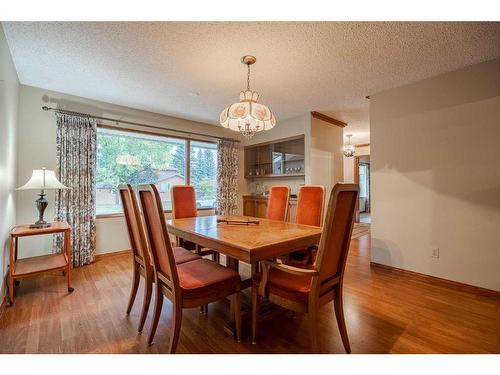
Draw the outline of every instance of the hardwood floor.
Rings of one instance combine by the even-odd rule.
[[[473,294],[455,287],[425,282],[418,277],[369,265],[370,237],[365,235],[352,241],[346,272],[344,301],[347,327],[353,353],[500,353],[500,297]],[[146,341],[152,311],[150,311],[143,335],[136,333],[142,294],[137,299],[130,316],[125,315],[131,279],[131,258],[127,253],[100,259],[91,265],[73,271],[75,292],[67,295],[64,277],[50,275],[21,281],[14,308],[7,308],[0,324],[0,353],[161,353],[167,350],[171,319],[170,303],[165,301],[154,344],[148,347]],[[238,343],[224,333],[223,327],[228,314],[228,304],[224,302],[210,304],[208,316],[199,315],[199,309],[185,310],[177,353],[309,353],[307,321],[299,315],[295,317],[285,310],[273,309],[263,318],[259,326],[259,343],[253,346],[249,338],[250,326],[246,316],[245,320],[243,341]],[[329,353],[345,353],[335,321],[332,303],[320,310],[321,351]],[[249,273],[248,267],[241,266],[241,273]]]

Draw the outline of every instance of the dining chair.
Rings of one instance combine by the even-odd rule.
[[[323,185],[309,185],[307,186],[301,186],[298,192],[297,211],[295,221],[298,224],[316,226],[320,227],[322,223],[322,218],[324,205],[325,189]],[[301,261],[305,260],[308,263],[312,263],[314,258],[314,253],[317,249],[316,245],[294,251],[291,255],[291,259]]]
[[[176,185],[171,188],[172,216],[173,219],[178,219],[195,217],[197,216],[196,195],[195,188],[190,185]],[[218,263],[219,263],[220,257],[219,253],[211,249],[207,249],[188,241],[182,239],[178,239],[178,243],[179,245],[191,250],[196,250],[197,253],[202,256],[208,255],[212,255],[212,259]]]
[[[135,194],[133,188],[130,184],[123,184],[118,186],[119,191],[126,221],[129,240],[133,255],[133,281],[126,313],[129,314],[133,306],[136,297],[141,275],[144,277],[144,294],[142,308],[139,322],[138,331],[142,332],[147,315],[150,303],[152,291],[152,285],[154,280],[152,263],[141,215]],[[179,247],[173,248],[175,261],[178,264],[200,259],[200,256],[184,249]]]
[[[318,348],[318,329],[319,307],[333,300],[335,314],[344,347],[347,353],[351,351],[345,323],[343,307],[343,280],[352,231],[356,204],[360,192],[357,184],[342,184],[338,183],[334,187],[331,194],[316,259],[312,266],[304,267],[298,267],[270,261],[261,261],[262,272],[256,274],[253,279],[252,296],[252,341],[256,341],[258,304],[260,297],[266,297],[269,301],[297,312],[307,313],[310,326],[310,334],[312,347],[315,352]]]
[[[202,306],[226,297],[231,296],[231,310],[234,315],[230,317],[236,321],[236,339],[240,342],[241,334],[241,280],[239,274],[235,271],[204,258],[176,265],[163,213],[163,209],[160,196],[156,187],[152,184],[138,186],[139,200],[143,211],[145,228],[149,242],[153,266],[155,283],[155,305],[148,343],[152,344],[163,305],[163,296],[167,297],[172,303],[173,319],[173,325],[170,336],[169,353],[175,353],[179,337],[182,320],[182,309]]]
[[[289,203],[290,187],[288,186],[272,186],[270,190],[267,207],[266,214],[266,219],[274,220],[285,221],[287,217]]]

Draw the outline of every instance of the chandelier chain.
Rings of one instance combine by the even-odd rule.
[[[247,91],[251,90],[250,89],[250,64],[247,64]]]

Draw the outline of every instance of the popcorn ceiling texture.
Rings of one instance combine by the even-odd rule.
[[[345,130],[354,134],[353,143],[361,142],[368,129],[368,103],[365,96],[500,56],[500,23],[344,23],[340,22],[300,23],[257,22],[247,23],[179,23],[171,22],[149,23],[7,23],[3,25],[21,83],[134,108],[216,124],[221,110],[238,98],[238,92],[246,87],[246,70],[239,60],[242,55],[253,54],[258,58],[252,70],[252,87],[261,93],[261,100],[275,112],[278,122],[312,110],[325,111],[352,125]]]

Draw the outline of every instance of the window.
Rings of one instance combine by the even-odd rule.
[[[129,183],[135,186],[139,184],[152,183],[156,184],[160,193],[164,210],[171,210],[170,186],[186,184],[189,180],[186,171],[186,157],[189,140],[117,130],[112,130],[99,127],[97,134],[96,198],[96,212],[99,216],[103,214],[122,213],[122,208],[117,186],[122,183]]]
[[[359,168],[359,184],[360,192],[359,194],[360,198],[367,198],[368,196],[368,165],[360,163]]]
[[[197,208],[214,208],[217,194],[217,145],[213,143],[194,141],[190,141],[190,184],[195,187],[196,192]]]

